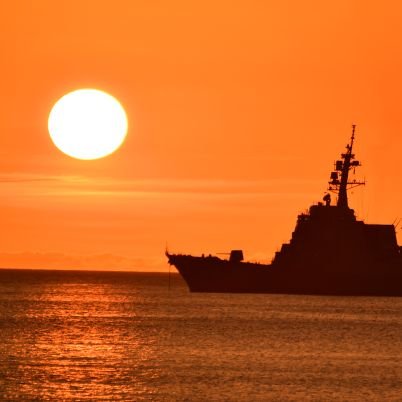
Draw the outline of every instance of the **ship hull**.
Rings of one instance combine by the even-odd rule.
[[[308,267],[302,266],[276,267],[271,265],[248,263],[233,263],[215,258],[210,260],[208,258],[176,255],[168,255],[169,263],[175,266],[187,284],[191,292],[230,293],[262,293],[285,294],[324,295],[353,296],[383,296],[398,297],[402,296],[402,268],[400,264],[378,268],[378,273],[373,266],[368,267],[364,274],[355,273],[351,274],[343,266],[341,272],[329,272],[321,267]]]

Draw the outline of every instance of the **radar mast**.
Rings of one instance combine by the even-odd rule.
[[[335,170],[331,173],[328,190],[329,190],[338,194],[337,207],[348,209],[349,208],[348,203],[347,190],[365,184],[364,181],[349,180],[349,171],[361,165],[359,161],[355,160],[355,155],[352,153],[355,135],[355,131],[356,125],[352,125],[352,134],[350,143],[346,145],[346,153],[341,154],[341,160],[337,160],[335,163]]]

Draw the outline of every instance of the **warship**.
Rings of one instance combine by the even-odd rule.
[[[169,264],[175,266],[192,292],[258,293],[303,294],[315,295],[402,296],[402,247],[398,245],[395,224],[369,224],[357,219],[354,210],[348,206],[348,190],[366,183],[350,179],[350,171],[362,165],[355,158],[353,151],[355,136],[355,125],[353,125],[351,139],[340,159],[335,162],[334,169],[331,173],[328,190],[337,194],[336,204],[332,205],[330,192],[324,196],[323,201],[311,206],[307,212],[298,215],[296,225],[289,242],[282,245],[280,250],[276,252],[270,264],[263,264],[244,261],[242,250],[232,250],[228,259],[224,259],[217,256],[195,256],[165,252]]]

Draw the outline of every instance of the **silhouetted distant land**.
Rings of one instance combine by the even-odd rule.
[[[243,250],[232,250],[229,260],[222,259],[216,256],[196,256],[166,253],[169,263],[177,268],[189,287],[190,291],[197,292],[268,293],[344,295],[402,296],[402,247],[398,246],[394,225],[384,224],[368,224],[357,220],[353,209],[349,208],[347,190],[365,183],[349,179],[350,170],[360,166],[353,153],[353,147],[355,135],[355,125],[353,125],[351,140],[341,158],[335,162],[335,170],[331,173],[328,190],[337,194],[337,205],[332,205],[329,193],[325,195],[323,201],[311,206],[309,211],[298,216],[296,226],[289,243],[285,243],[275,255],[271,264],[261,264],[243,261]]]

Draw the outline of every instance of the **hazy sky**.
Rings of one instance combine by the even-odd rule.
[[[402,214],[401,165],[402,133],[402,4],[398,1],[371,2],[366,0],[310,1],[194,1],[17,0],[0,2],[1,87],[0,152],[0,217],[1,221],[0,266],[103,268],[151,270],[168,270],[163,253],[167,241],[172,252],[214,253],[242,247],[248,259],[269,261],[282,242],[289,240],[298,214],[323,197],[334,161],[339,157],[350,137],[352,123],[357,123],[356,156],[364,162],[358,176],[367,180],[367,187],[355,190],[350,202],[360,218],[372,223],[391,223]],[[119,98],[129,117],[129,134],[122,148],[104,160],[82,161],[65,156],[52,144],[47,131],[47,117],[55,101],[70,90],[88,87],[102,89]]]

